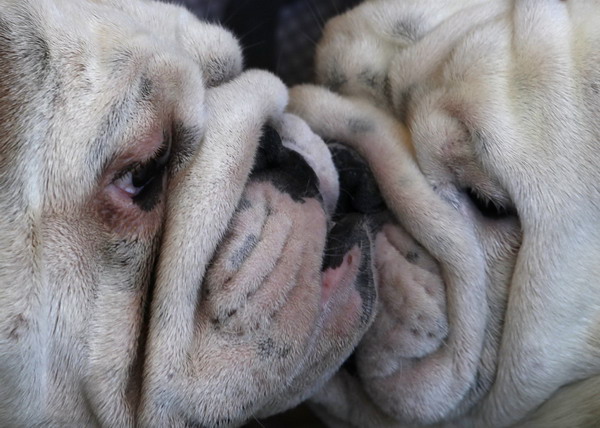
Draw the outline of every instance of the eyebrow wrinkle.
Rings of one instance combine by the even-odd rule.
[[[98,179],[113,160],[116,153],[114,141],[118,136],[123,134],[125,130],[125,125],[130,119],[132,115],[131,106],[131,96],[129,95],[123,99],[116,101],[110,108],[102,120],[95,137],[90,144],[90,150],[88,154],[86,163],[87,169],[95,172]]]
[[[143,103],[149,101],[152,91],[152,81],[147,76],[142,75],[136,88],[128,90],[125,96],[113,103],[102,120],[98,129],[97,135],[90,144],[90,150],[87,159],[87,164],[88,170],[96,171],[96,176],[98,180],[100,177],[114,159],[117,153],[118,147],[115,143],[119,136],[124,135],[127,124],[131,122],[136,113],[142,110]]]

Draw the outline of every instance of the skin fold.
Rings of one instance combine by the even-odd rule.
[[[274,75],[256,70],[242,72],[242,56],[236,40],[220,27],[200,22],[181,7],[152,1],[2,0],[0,11],[0,319],[0,426],[239,426],[248,418],[273,414],[294,406],[318,390],[343,363],[373,320],[376,297],[370,229],[360,215],[343,221],[353,231],[342,251],[329,246],[327,238],[339,194],[338,175],[325,143],[299,118],[284,112],[288,91]],[[337,258],[325,265],[324,256]]]
[[[240,426],[246,419],[279,413],[309,398],[316,413],[333,427],[488,426],[596,426],[600,420],[597,392],[600,388],[599,206],[598,153],[598,6],[587,0],[470,1],[371,0],[329,22],[316,52],[317,83],[288,90],[274,75],[256,70],[244,71],[239,43],[222,27],[200,22],[179,6],[147,0],[0,0],[0,393],[0,426]]]
[[[356,349],[351,369],[343,367],[312,400],[316,411],[333,427],[470,426],[596,426],[600,421],[597,393],[600,387],[598,261],[600,189],[598,185],[598,97],[597,90],[599,52],[598,7],[593,1],[452,2],[372,0],[330,21],[318,46],[316,63],[319,86],[303,85],[292,89],[289,110],[303,118],[320,137],[348,144],[367,161],[393,220],[375,234],[374,260],[379,280],[378,316]]]

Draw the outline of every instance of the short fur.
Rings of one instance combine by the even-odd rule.
[[[318,81],[328,88],[303,85],[292,90],[290,110],[304,118],[318,135],[350,144],[368,161],[387,204],[399,223],[377,234],[375,256],[380,278],[380,304],[375,322],[359,346],[356,355],[357,375],[343,370],[313,398],[316,408],[332,426],[379,427],[420,426],[597,426],[600,422],[600,223],[600,127],[597,116],[600,111],[600,9],[596,2],[583,0],[463,1],[372,0],[329,22],[317,53]],[[503,207],[494,211],[487,203]]]
[[[327,232],[338,195],[337,174],[325,145],[299,118],[283,113],[288,91],[276,77],[261,71],[242,72],[241,51],[235,39],[220,27],[201,23],[182,8],[158,2],[133,0],[0,0],[0,426],[16,426],[234,426],[255,415],[267,415],[295,405],[318,389],[347,357],[371,321],[374,294],[373,279],[359,286],[360,260],[370,260],[370,247],[353,246],[347,264],[321,272]],[[280,157],[257,168],[259,142],[269,136]],[[311,176],[316,187],[296,194],[289,183]],[[305,176],[289,177],[286,166],[293,166]]]

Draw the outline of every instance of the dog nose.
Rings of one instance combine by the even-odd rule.
[[[257,181],[268,181],[281,191],[287,193],[296,201],[301,201],[306,198],[320,198],[319,187],[319,180],[315,172],[300,154],[284,146],[280,135],[273,127],[266,125],[263,130],[251,175],[251,179]]]
[[[349,213],[371,214],[380,213],[386,209],[384,200],[381,196],[377,183],[366,161],[354,150],[342,143],[334,142],[329,142],[328,147],[332,154],[333,163],[339,174],[340,190],[340,194],[335,212],[338,217]]]

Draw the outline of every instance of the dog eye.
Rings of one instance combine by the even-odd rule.
[[[514,208],[505,205],[490,198],[474,188],[465,188],[465,192],[473,204],[484,217],[492,219],[501,219],[515,214]]]
[[[133,198],[143,197],[145,191],[151,187],[156,181],[161,179],[170,159],[171,149],[171,136],[165,138],[164,142],[154,156],[149,160],[139,163],[132,164],[117,177],[114,182],[115,186],[122,190]]]

